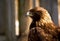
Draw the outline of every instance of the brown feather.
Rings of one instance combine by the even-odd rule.
[[[31,8],[30,13],[34,16],[30,16],[33,20],[30,26],[30,30],[29,34],[28,41],[59,41],[59,37],[58,37],[60,33],[60,28],[57,27],[53,22],[50,15],[49,14],[47,10],[41,7],[36,7],[32,9]]]

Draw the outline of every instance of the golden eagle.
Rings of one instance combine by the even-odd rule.
[[[36,7],[32,9],[30,9],[27,13],[27,15],[34,21],[32,21],[29,29],[30,31],[29,32],[28,41],[60,41],[59,39],[60,35],[59,37],[60,32],[60,28],[55,25],[52,20],[50,15],[49,14],[47,10],[42,7]]]

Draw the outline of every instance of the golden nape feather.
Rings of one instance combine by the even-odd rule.
[[[59,33],[60,35],[60,28],[55,25],[52,20],[50,15],[49,14],[47,10],[41,7],[36,7],[28,11],[27,15],[33,20],[31,23],[30,27],[29,31],[30,30],[28,38],[28,41],[60,41],[59,37],[60,37]]]

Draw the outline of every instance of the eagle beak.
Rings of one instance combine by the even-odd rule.
[[[26,15],[29,16],[33,16],[31,12],[28,11]]]

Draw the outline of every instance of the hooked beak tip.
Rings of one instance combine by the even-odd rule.
[[[30,12],[28,11],[26,15],[29,16]]]
[[[32,13],[28,11],[26,14],[26,16],[34,16],[31,14]]]

